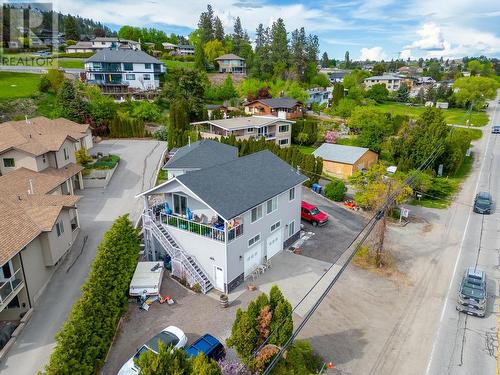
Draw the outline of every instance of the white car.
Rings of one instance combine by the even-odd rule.
[[[174,326],[169,326],[156,335],[139,348],[135,355],[126,362],[119,371],[118,375],[136,375],[139,371],[133,360],[138,359],[141,354],[149,350],[157,354],[158,352],[159,340],[166,346],[173,345],[174,348],[179,349],[184,348],[187,343],[187,337],[182,330]]]

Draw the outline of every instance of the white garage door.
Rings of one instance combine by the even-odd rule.
[[[250,275],[261,263],[262,255],[262,243],[260,243],[255,245],[246,252],[244,256],[244,276],[246,277]]]
[[[277,230],[277,231],[267,238],[267,259],[271,259],[271,258],[282,250],[282,235],[281,230]]]

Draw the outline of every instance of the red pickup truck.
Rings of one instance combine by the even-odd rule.
[[[301,219],[311,222],[313,226],[321,225],[325,225],[328,221],[328,215],[320,210],[315,206],[305,201],[301,201]]]

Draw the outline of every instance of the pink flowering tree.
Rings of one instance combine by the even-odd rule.
[[[327,143],[336,143],[336,142],[339,137],[339,133],[335,131],[327,131],[325,132],[324,141]]]

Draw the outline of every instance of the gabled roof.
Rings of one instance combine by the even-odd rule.
[[[215,59],[216,61],[219,60],[240,60],[244,61],[245,59],[238,56],[234,54],[224,54]]]
[[[362,156],[370,150],[368,148],[334,144],[324,143],[312,153],[315,157],[320,157],[324,160],[347,164],[353,164]]]
[[[206,168],[225,163],[235,159],[238,157],[238,148],[224,144],[213,140],[204,139],[180,148],[168,161],[164,166],[163,169],[197,169]]]
[[[216,166],[187,173],[174,178],[189,189],[226,220],[230,220],[275,196],[286,191],[291,188],[306,181],[307,177],[299,173],[292,167],[269,151],[262,151]]]
[[[0,124],[0,153],[10,149],[17,149],[37,156],[52,151],[58,151],[67,138],[77,141],[87,135],[88,125],[84,125],[62,118],[52,120],[45,117],[36,117],[26,120],[5,122]]]
[[[279,98],[263,99],[259,99],[246,103],[245,106],[258,102],[259,102],[272,108],[287,108],[291,109],[297,105],[302,105],[302,103],[294,99],[285,97],[281,97]]]
[[[149,55],[143,51],[138,50],[120,49],[102,49],[95,54],[91,57],[85,60],[85,62],[100,62],[123,63],[145,63],[160,64],[161,62],[157,59]]]
[[[372,76],[365,79],[366,80],[392,80],[396,79],[401,80],[401,77],[396,75],[390,74],[385,75],[373,76]]]
[[[20,169],[0,177],[0,265],[4,264],[41,233],[45,231],[51,231],[62,209],[66,207],[74,207],[81,197],[72,195],[58,195],[44,194],[48,188],[46,178],[39,173],[25,174],[26,169]],[[34,194],[28,194],[29,179],[32,179]]]
[[[273,124],[277,122],[288,123],[293,124],[294,121],[284,119],[274,116],[243,116],[241,117],[236,117],[224,119],[214,120],[208,120],[197,122],[190,123],[191,125],[210,124],[222,128],[226,130],[233,130],[244,129],[253,127],[257,127],[257,128]]]

